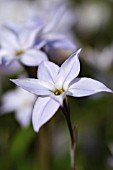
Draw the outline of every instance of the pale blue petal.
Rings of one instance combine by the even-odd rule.
[[[45,45],[45,49],[48,53],[50,49],[51,51],[51,48],[65,49],[73,50],[77,50],[76,49],[75,43],[71,42],[71,41],[64,38],[62,39],[52,40],[48,41],[46,47]]]
[[[81,50],[80,48],[76,53],[72,54],[61,66],[59,73],[57,76],[56,81],[56,87],[57,85],[58,89],[60,88],[64,88],[64,90],[66,90],[68,86],[69,83],[75,78],[76,78],[79,73],[80,69],[80,63],[78,57],[79,54]]]
[[[31,120],[32,112],[32,107],[24,107],[26,108],[21,108],[16,112],[15,116],[17,120],[22,127],[26,127],[29,126]]]
[[[48,59],[47,55],[43,52],[38,50],[32,49],[33,50],[29,50],[22,56],[21,56],[20,60],[24,65],[31,66],[37,66],[43,61],[47,61]]]
[[[26,78],[22,78],[24,79],[11,79],[12,82],[26,90],[34,94],[39,95],[46,96],[44,95],[48,96],[51,95],[51,91],[55,90],[54,89],[54,87],[51,83],[42,81],[38,79]]]
[[[63,34],[59,33],[54,32],[56,33],[52,32],[50,32],[50,33],[43,35],[44,40],[46,40],[47,44],[49,42],[62,40],[66,40],[67,37]]]
[[[14,49],[18,49],[19,47],[17,35],[13,30],[7,27],[8,28],[4,27],[3,28],[0,32],[0,41],[1,47],[10,51]]]
[[[3,95],[2,100],[2,105],[0,109],[1,109],[1,113],[2,111],[4,115],[5,113],[9,112],[12,112],[19,108],[20,104],[19,100],[20,102],[20,97],[18,101],[17,99],[17,93],[16,92],[12,90],[13,91],[9,91]]]
[[[68,95],[76,97],[82,97],[91,95],[101,92],[111,92],[113,91],[108,88],[102,83],[96,80],[89,78],[77,78],[73,81],[72,81],[69,87],[68,91]]]
[[[37,36],[41,30],[42,28],[42,26],[39,27],[34,29],[29,29],[21,30],[23,31],[19,33],[19,39],[21,46],[23,46],[25,48],[29,48],[33,46],[34,44],[35,46],[35,43]]]
[[[34,47],[34,48],[38,50],[45,46],[46,42],[45,40],[36,40]]]
[[[61,17],[64,13],[66,10],[66,9],[65,5],[63,5],[59,6],[59,7],[54,15],[53,19],[49,22],[48,23],[43,30],[43,33],[47,33],[52,31],[55,30],[58,24],[58,23],[62,17]]]
[[[40,80],[46,81],[54,84],[55,80],[56,77],[59,71],[59,66],[51,62],[47,61],[44,62],[39,65],[38,71],[38,75],[37,75]]]
[[[32,120],[33,126],[35,131],[38,132],[41,126],[45,124],[49,119],[51,119],[58,109],[60,105],[59,103],[49,97],[43,97],[45,98],[39,97],[36,102],[34,107],[33,112]]]
[[[6,56],[2,56],[1,58],[0,56],[0,65],[5,65],[6,66],[10,64],[10,62],[11,64],[14,59],[10,57]]]
[[[14,60],[15,60],[15,57],[10,50],[5,49],[1,49],[0,52],[0,64],[4,65],[8,65],[9,64]]]

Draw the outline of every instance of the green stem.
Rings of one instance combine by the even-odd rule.
[[[71,141],[71,148],[70,152],[71,166],[71,170],[76,170],[76,165],[75,156],[76,152],[77,138],[77,131],[76,127],[72,128],[72,126],[70,116],[70,109],[68,105],[66,100],[64,100],[63,106],[61,108],[62,112],[63,112],[66,119],[70,135]]]

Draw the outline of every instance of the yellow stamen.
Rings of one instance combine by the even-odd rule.
[[[59,92],[57,91],[56,90],[55,95],[58,95]]]
[[[62,89],[58,90],[57,89],[54,93],[55,95],[59,95],[63,93],[65,91]]]
[[[60,91],[60,94],[64,92],[64,90],[62,89],[58,90]]]
[[[18,51],[17,51],[15,55],[18,56],[20,56],[24,54],[24,51],[22,50]]]

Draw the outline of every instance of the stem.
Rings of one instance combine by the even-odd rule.
[[[63,112],[66,119],[70,135],[71,141],[71,148],[70,152],[71,166],[71,170],[76,170],[76,165],[75,156],[76,152],[77,138],[77,131],[76,127],[72,128],[72,126],[70,116],[70,109],[65,99],[63,105],[61,108],[62,112]]]

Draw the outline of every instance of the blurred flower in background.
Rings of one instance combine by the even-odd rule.
[[[30,19],[35,15],[36,15],[37,11],[37,7],[36,2],[29,1],[25,0],[0,0],[0,23],[3,24],[12,24],[14,22],[16,24],[21,24],[21,25],[29,22]]]
[[[86,1],[85,4],[83,1],[80,5],[76,10],[77,10],[76,15],[77,13],[77,22],[78,22],[77,26],[79,30],[87,35],[87,34],[91,34],[98,30],[98,29],[102,29],[102,27],[106,27],[110,19],[112,13],[111,9],[110,9],[108,4],[105,2]]]
[[[1,115],[7,114],[13,112],[15,112],[15,117],[18,122],[19,122],[22,127],[26,127],[30,124],[31,120],[31,115],[34,103],[36,99],[36,96],[32,94],[31,94],[24,90],[20,88],[16,88],[18,89],[8,91],[8,92],[3,95],[2,99],[2,103],[1,110],[2,114]]]
[[[41,28],[40,27],[33,30],[29,30],[29,27],[25,29],[21,30],[18,32],[9,27],[3,27],[0,34],[0,42],[1,46],[0,53],[0,64],[7,65],[16,60],[16,61],[20,61],[20,63],[21,63],[28,66],[38,66],[42,61],[47,60],[47,57],[45,53],[41,51],[40,50],[42,43],[43,42],[37,44],[37,48],[35,50],[36,39],[37,35],[40,31]]]
[[[106,71],[110,69],[113,65],[113,45],[109,45],[111,46],[106,46],[106,47],[100,50],[94,48],[88,47],[86,47],[84,55],[82,58],[90,65],[91,65],[97,69],[101,71]]]

